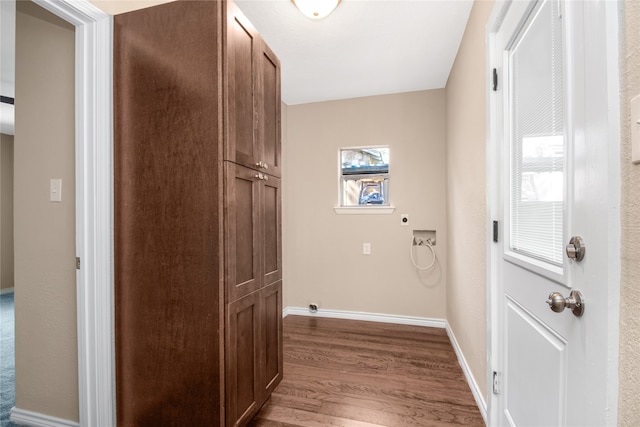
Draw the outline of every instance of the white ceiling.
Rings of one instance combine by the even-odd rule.
[[[15,2],[12,0],[0,0],[0,95],[12,98],[15,97],[14,69],[15,43]],[[14,106],[9,104],[0,103],[0,133],[13,135],[14,131]]]
[[[290,105],[339,99],[440,88],[445,87],[474,0],[344,0],[328,18],[316,21],[307,18],[300,13],[290,0],[235,0],[239,6],[281,60],[282,66],[282,100]],[[13,1],[2,0],[0,14],[2,25],[1,91],[4,96],[14,97],[13,52]],[[12,107],[6,106],[0,112],[3,132],[9,133],[13,118]]]
[[[236,0],[237,4],[282,62],[282,100],[289,105],[340,99],[441,88],[445,86],[459,47],[473,2],[469,0],[344,0],[331,15],[320,21],[312,20],[301,14],[290,0]]]

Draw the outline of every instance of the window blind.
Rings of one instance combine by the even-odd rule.
[[[510,52],[511,89],[510,94],[511,115],[510,222],[510,247],[513,251],[561,266],[563,258],[563,229],[565,149],[564,124],[562,43],[561,19],[558,10],[558,2],[546,1],[530,17],[518,40]]]

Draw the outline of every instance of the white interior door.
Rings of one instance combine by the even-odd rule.
[[[615,425],[617,402],[617,316],[619,264],[618,174],[617,58],[617,25],[612,17],[616,12],[604,2],[565,2],[557,0],[501,2],[496,7],[490,32],[491,68],[496,68],[499,86],[490,94],[491,134],[489,171],[495,171],[490,178],[490,214],[498,223],[499,237],[490,249],[491,311],[491,367],[496,373],[495,386],[491,393],[490,424],[520,426]],[[568,256],[566,246],[573,236],[581,236],[585,246],[573,259]],[[555,292],[555,309],[563,312],[552,312],[548,297]],[[578,290],[585,300],[581,300],[564,299]]]

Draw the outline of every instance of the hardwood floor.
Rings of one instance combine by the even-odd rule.
[[[269,400],[248,426],[255,427],[370,427],[474,426],[483,426],[484,423],[444,329],[291,315],[284,318],[284,378]]]

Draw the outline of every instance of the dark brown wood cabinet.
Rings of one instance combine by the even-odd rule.
[[[226,343],[228,358],[226,373],[226,389],[228,426],[241,426],[246,424],[257,412],[281,380],[283,363],[282,352],[282,282],[277,282],[230,303],[227,312],[227,338]]]
[[[258,168],[261,172],[280,177],[281,104],[280,87],[280,64],[276,56],[262,40],[250,22],[246,19],[235,5],[229,3],[226,18],[225,45],[229,54],[225,65],[229,78],[227,82],[228,97],[226,106],[229,116],[227,145],[224,153],[225,159],[252,168]]]
[[[117,419],[120,426],[169,426],[180,425],[243,426],[253,417],[282,378],[282,291],[280,171],[280,68],[278,60],[232,2],[185,0],[114,16],[114,197],[116,388]]]

